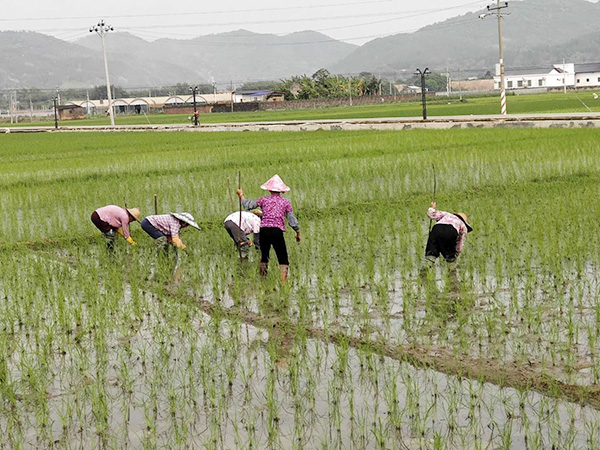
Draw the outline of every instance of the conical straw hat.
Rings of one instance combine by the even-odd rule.
[[[180,212],[182,213],[169,213],[173,216],[179,220],[180,220],[197,229],[200,230],[199,226],[196,222],[193,216],[189,213],[185,212]]]
[[[468,233],[469,232],[473,231],[472,227],[470,226],[468,222],[468,218],[466,214],[461,212],[462,213],[456,213],[455,215],[461,219],[463,221],[467,228]]]
[[[262,190],[267,190],[271,192],[288,192],[290,189],[282,180],[276,173],[275,175],[262,185],[260,186]]]
[[[139,219],[141,215],[140,210],[137,208],[126,208],[127,211],[130,215],[132,217],[137,221],[139,222]]]

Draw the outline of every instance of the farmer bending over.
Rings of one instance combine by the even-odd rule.
[[[124,237],[129,244],[134,246],[137,245],[130,235],[129,224],[133,221],[139,221],[140,214],[140,210],[137,208],[126,209],[116,205],[108,205],[97,209],[92,213],[91,218],[92,223],[101,231],[106,239],[107,247],[111,251],[114,247],[114,243],[117,233]]]
[[[260,275],[265,276],[267,271],[270,249],[274,248],[280,266],[281,278],[284,283],[287,279],[289,264],[288,255],[284,235],[286,228],[284,218],[287,218],[288,223],[296,232],[296,240],[300,244],[301,238],[298,222],[293,212],[291,203],[285,198],[281,194],[290,190],[277,174],[260,186],[262,190],[270,191],[270,195],[259,198],[257,201],[245,199],[242,189],[237,189],[237,194],[240,198],[245,209],[250,210],[258,207],[262,208],[262,217],[260,225],[260,246],[261,252]]]
[[[436,202],[432,202],[427,213],[428,217],[436,221],[436,223],[430,231],[425,251],[426,259],[433,263],[441,253],[448,263],[454,262],[463,249],[466,235],[473,230],[468,223],[467,216],[463,213],[459,213],[455,214],[436,210]]]
[[[155,240],[160,249],[167,249],[170,244],[179,249],[186,250],[186,247],[179,237],[180,230],[187,227],[188,225],[200,230],[199,225],[195,222],[194,217],[189,213],[183,212],[181,213],[172,213],[161,215],[152,215],[144,218],[141,224],[143,230]]]
[[[235,212],[226,217],[223,225],[238,248],[239,248],[242,259],[247,258],[250,246],[255,245],[258,250],[260,246],[259,236],[261,220],[259,216],[262,213],[258,208],[252,212],[240,211]],[[248,234],[253,234],[253,239],[254,243],[248,239]],[[241,226],[240,223],[240,214],[241,216]]]

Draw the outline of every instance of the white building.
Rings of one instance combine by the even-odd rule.
[[[138,114],[161,109],[165,106],[193,104],[193,95],[186,94],[184,95],[179,95],[156,97],[118,98],[112,100],[114,113],[138,113]],[[231,103],[233,96],[233,92],[223,92],[225,93],[201,94],[196,94],[196,103],[199,105],[208,104]],[[67,102],[66,105],[74,105],[86,108],[88,113],[101,112],[106,112],[108,109],[108,100],[104,100],[74,101]]]
[[[593,63],[579,64],[568,63],[564,64],[556,64],[551,67],[544,68],[513,70],[507,70],[505,73],[505,88],[508,90],[531,89],[535,88],[539,89],[558,88],[575,88],[600,87],[600,63]],[[494,80],[494,89],[500,90],[500,82],[499,65],[497,65]]]
[[[235,103],[250,103],[272,101],[284,101],[284,94],[280,92],[276,92],[269,90],[236,90],[233,94]]]
[[[595,87],[600,86],[600,63],[588,63],[584,64],[575,64],[575,87]]]

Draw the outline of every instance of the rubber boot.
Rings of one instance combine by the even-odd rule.
[[[281,276],[281,280],[284,284],[287,280],[289,268],[289,265],[280,265]]]
[[[259,266],[259,270],[260,276],[264,277],[267,275],[267,271],[268,263],[260,262]]]
[[[244,243],[240,243],[239,248],[240,255],[242,260],[244,260],[248,258],[249,251],[249,247],[247,243],[243,242]]]
[[[107,250],[112,251],[114,250],[114,245],[116,238],[116,234],[114,230],[112,230],[104,234],[104,236],[106,240],[106,244]]]

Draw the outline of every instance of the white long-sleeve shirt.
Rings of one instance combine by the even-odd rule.
[[[256,234],[260,232],[260,228],[261,220],[258,216],[250,212],[246,211],[242,211],[242,219],[241,226],[239,222],[240,216],[240,212],[238,211],[227,216],[224,222],[231,221],[235,223],[245,234],[256,233]]]

